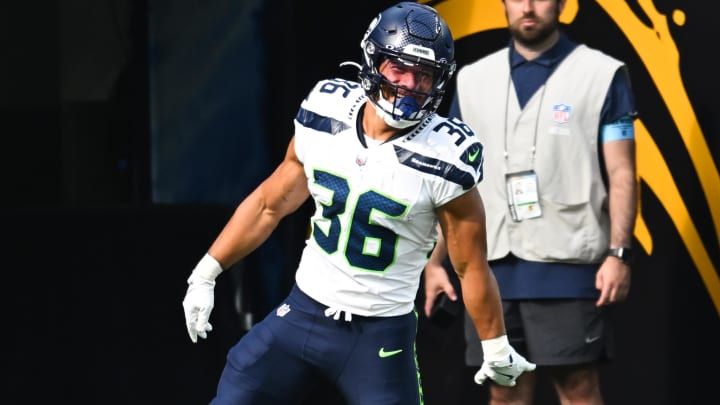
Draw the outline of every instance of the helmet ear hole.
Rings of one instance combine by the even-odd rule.
[[[379,83],[370,79],[369,77],[365,77],[361,78],[361,85],[364,90],[365,90],[366,94],[370,94],[375,93],[379,90]]]

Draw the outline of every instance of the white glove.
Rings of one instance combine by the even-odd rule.
[[[205,254],[205,256],[200,260],[191,274],[187,281],[189,285],[184,299],[182,303],[185,315],[186,324],[189,335],[193,343],[197,343],[197,337],[206,338],[208,332],[212,331],[212,326],[209,322],[209,318],[214,305],[214,295],[215,279],[222,271],[221,265],[210,254]]]
[[[481,341],[484,357],[484,361],[479,371],[475,374],[474,379],[476,383],[482,385],[488,377],[498,384],[512,387],[516,385],[516,380],[523,372],[535,370],[536,364],[528,362],[524,357],[517,353],[509,343],[506,335],[495,338]]]

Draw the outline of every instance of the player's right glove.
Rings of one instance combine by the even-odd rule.
[[[536,367],[536,365],[527,361],[524,357],[517,353],[509,343],[506,335],[495,338],[481,341],[483,350],[484,360],[480,370],[475,374],[474,379],[476,383],[482,385],[488,377],[498,384],[511,387],[516,385],[516,380],[524,371],[533,371]]]
[[[208,332],[212,330],[212,326],[209,322],[209,318],[214,305],[214,296],[215,278],[222,272],[222,268],[218,261],[208,254],[204,254],[206,255],[200,260],[191,274],[187,281],[189,285],[184,299],[182,303],[185,315],[187,330],[190,337],[193,343],[197,343],[197,337],[206,338]]]

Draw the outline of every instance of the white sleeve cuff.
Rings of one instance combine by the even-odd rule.
[[[505,361],[511,352],[511,348],[506,334],[498,337],[481,341],[484,359],[484,361]]]
[[[192,274],[203,278],[210,281],[214,281],[217,277],[223,270],[219,262],[207,252],[198,263],[194,269]]]

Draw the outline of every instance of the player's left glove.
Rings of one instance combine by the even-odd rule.
[[[483,350],[484,360],[480,370],[475,374],[474,379],[476,383],[482,385],[488,377],[498,384],[511,387],[516,385],[516,380],[524,371],[533,371],[536,367],[536,365],[527,361],[524,357],[517,353],[509,343],[506,335],[495,338],[481,341]]]
[[[198,263],[193,271],[187,281],[188,287],[185,297],[182,303],[184,311],[188,333],[193,343],[196,343],[198,336],[204,339],[207,337],[207,332],[212,331],[212,326],[209,322],[209,318],[214,305],[214,296],[215,278],[222,272],[222,268],[218,261],[207,253]]]

